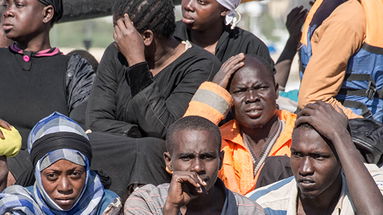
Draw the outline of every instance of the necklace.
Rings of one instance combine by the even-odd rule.
[[[250,142],[250,137],[244,133],[243,132],[244,141],[246,146],[250,152],[253,163],[253,166],[254,176],[256,176],[259,170],[270,152],[272,147],[278,138],[280,134],[284,127],[284,122],[278,119],[278,125],[277,130],[273,136],[267,138],[267,141],[263,147],[263,148],[258,159],[253,148],[251,147]]]

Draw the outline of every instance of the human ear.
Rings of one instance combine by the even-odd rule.
[[[220,14],[223,18],[224,17],[229,14],[230,11],[229,10],[225,8],[223,11],[222,10]]]
[[[49,6],[45,6],[43,10],[43,18],[44,16],[43,21],[45,23],[49,23],[53,18],[55,13],[54,9],[52,5],[47,5]]]
[[[149,30],[145,30],[142,34],[144,43],[145,46],[149,46],[153,43],[154,39],[154,35],[153,31]]]
[[[220,157],[219,170],[222,168],[224,156],[224,151],[222,151],[224,150],[220,151],[219,156]]]
[[[169,152],[164,152],[163,155],[163,157],[165,161],[166,167],[166,171],[170,173],[174,172],[173,171],[173,168],[171,162],[171,156]]]
[[[274,99],[278,99],[279,97],[279,84],[277,83],[275,84],[275,88],[276,98]]]

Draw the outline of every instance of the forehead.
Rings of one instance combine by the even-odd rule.
[[[293,130],[292,143],[291,149],[297,151],[308,153],[315,153],[317,152],[333,154],[333,152],[331,148],[324,138],[315,130],[311,128],[301,127],[299,127]]]
[[[244,83],[265,82],[272,83],[273,81],[273,76],[265,67],[265,66],[254,63],[247,63],[246,65],[235,73],[233,77],[232,84]]]
[[[62,171],[69,170],[75,168],[84,168],[84,167],[78,164],[76,164],[70,161],[63,159],[62,159],[55,162],[43,170],[58,170]]]
[[[181,153],[201,153],[215,151],[219,151],[218,146],[220,145],[219,144],[216,139],[213,132],[209,130],[184,129],[183,129],[174,134],[174,144],[173,152],[174,154]]]

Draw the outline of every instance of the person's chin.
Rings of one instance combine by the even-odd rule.
[[[58,199],[55,199],[56,204],[60,206],[63,210],[70,210],[72,207],[75,201],[75,199],[73,198],[62,198]]]
[[[313,199],[317,198],[320,194],[321,192],[317,188],[316,189],[314,185],[310,186],[302,186],[300,185],[299,187],[300,195],[302,198],[307,199]]]

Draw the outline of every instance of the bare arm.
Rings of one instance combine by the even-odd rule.
[[[307,10],[301,6],[295,8],[291,10],[287,17],[286,23],[286,27],[289,33],[289,37],[281,54],[276,63],[275,67],[276,71],[275,77],[276,81],[281,89],[285,88],[290,72],[291,66],[299,44],[299,40],[301,35],[301,29],[307,14]]]

